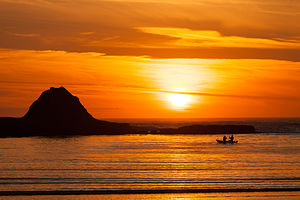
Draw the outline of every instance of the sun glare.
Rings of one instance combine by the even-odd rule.
[[[171,93],[173,94],[168,94],[168,99],[172,105],[176,108],[178,108],[182,109],[186,108],[191,101],[191,96],[186,94],[181,94]]]
[[[146,77],[150,77],[149,87],[154,88],[157,92],[157,96],[158,102],[163,102],[166,109],[172,112],[171,110],[184,111],[189,111],[193,110],[201,103],[199,95],[193,95],[196,93],[206,92],[208,88],[212,88],[212,84],[216,80],[214,77],[214,71],[210,67],[217,64],[221,61],[214,61],[202,59],[201,60],[189,59],[157,59],[149,60],[149,59],[144,63],[145,67],[143,73]],[[188,114],[189,112],[184,113]]]

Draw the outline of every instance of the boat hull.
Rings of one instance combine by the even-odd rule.
[[[239,142],[237,141],[228,141],[218,140],[219,139],[215,140],[219,143],[224,144],[234,144]]]

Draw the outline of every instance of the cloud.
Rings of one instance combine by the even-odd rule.
[[[218,0],[179,0],[175,1],[167,0],[109,0],[105,1],[93,0],[34,0],[30,1],[22,0],[5,0],[0,2],[0,48],[39,50],[58,50],[72,52],[95,52],[104,53],[109,55],[146,56],[157,58],[260,58],[271,59],[299,60],[299,45],[300,25],[298,21],[299,1],[290,1],[276,0],[263,2],[256,0],[230,0],[225,2]],[[141,27],[139,30],[134,27]]]
[[[203,96],[218,97],[233,98],[252,99],[257,99],[272,100],[276,100],[280,101],[284,100],[291,101],[299,101],[300,99],[300,97],[298,96],[262,96],[237,94],[222,94],[214,93],[196,92],[184,92],[168,90],[152,90],[150,91],[156,92],[178,94],[192,95],[199,96]]]
[[[138,27],[137,30],[147,33],[155,34],[177,38],[177,42],[176,40],[172,45],[176,46],[191,47],[236,47],[259,48],[300,48],[300,40],[294,40],[274,39],[252,38],[237,36],[222,36],[219,32],[210,30],[194,30],[183,28],[176,28],[154,27]]]
[[[78,34],[86,36],[91,35],[92,35],[96,32],[81,32]]]
[[[275,49],[263,48],[247,48],[217,47],[191,47],[187,48],[177,47],[170,47],[170,45],[167,47],[146,48],[144,47],[135,48],[121,47],[123,48],[113,47],[100,48],[106,55],[129,56],[145,56],[153,58],[191,58],[214,59],[262,59],[285,60],[297,62],[300,62],[300,49],[283,49],[279,48]],[[95,52],[99,49],[94,48]]]
[[[18,37],[39,37],[40,35],[39,34],[31,33],[9,33],[11,34]]]

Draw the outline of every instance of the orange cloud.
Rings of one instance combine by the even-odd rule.
[[[81,32],[78,34],[86,36],[91,35],[92,35],[96,32]]]
[[[259,48],[300,48],[300,40],[271,39],[255,38],[235,36],[225,36],[216,31],[208,30],[194,30],[183,28],[175,28],[153,27],[138,27],[137,29],[143,32],[148,33],[155,34],[177,38],[177,40],[170,45],[186,47],[236,47]]]
[[[109,0],[105,1],[93,0],[54,1],[40,0],[5,0],[0,2],[0,48],[44,50],[58,50],[72,52],[97,52],[111,55],[142,56],[150,56],[158,58],[238,58],[299,60],[299,47],[300,23],[298,23],[300,5],[299,1],[288,1],[282,0],[270,1],[248,0],[229,0],[225,2],[220,0]],[[135,28],[142,27],[143,31]]]
[[[19,37],[39,37],[40,35],[41,34],[29,33],[9,33],[12,35]]]

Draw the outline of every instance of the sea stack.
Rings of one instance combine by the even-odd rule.
[[[78,97],[72,95],[68,90],[63,87],[57,88],[51,87],[50,89],[43,92],[40,96],[30,107],[27,113],[21,118],[4,118],[0,119],[0,124],[5,131],[1,135],[2,137],[17,136],[59,136],[80,135],[103,134],[123,134],[132,132],[129,124],[123,123],[119,123],[97,120],[90,114],[80,102]]]

